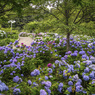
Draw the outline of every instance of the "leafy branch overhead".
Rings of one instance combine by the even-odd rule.
[[[18,11],[16,12],[20,13],[22,9],[23,8],[30,4],[31,0],[0,0],[0,15],[2,15],[6,13],[8,11]]]

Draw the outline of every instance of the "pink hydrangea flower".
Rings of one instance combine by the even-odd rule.
[[[51,67],[53,65],[50,63],[46,66]]]
[[[20,44],[23,45],[23,43]]]

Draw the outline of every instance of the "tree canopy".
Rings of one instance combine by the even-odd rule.
[[[21,10],[26,7],[26,6],[30,4],[31,0],[0,0],[0,16],[4,15],[7,11],[14,11],[20,13],[21,13]]]
[[[62,23],[58,26],[60,27],[61,24],[61,27],[66,31],[67,35],[67,52],[69,49],[69,41],[70,35],[74,29],[76,29],[81,23],[86,22],[95,21],[94,18],[95,20],[95,1],[93,0],[89,1],[91,0],[41,0],[33,4],[37,5],[36,6],[36,8],[39,8],[47,12],[53,16],[55,19],[56,17],[56,22],[54,19],[54,24],[55,22],[59,23],[57,24]],[[52,6],[53,11],[51,11],[47,10],[47,6]],[[46,26],[47,28],[47,25]]]

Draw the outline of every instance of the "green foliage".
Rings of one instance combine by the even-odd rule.
[[[58,47],[54,48],[57,49],[58,53],[58,55],[60,55],[64,56],[66,51],[66,46],[62,47]]]
[[[32,32],[39,26],[38,23],[39,22],[33,21],[35,22],[31,22],[25,25],[24,28],[26,30],[30,30],[28,31]]]
[[[30,58],[29,60],[29,58],[25,58],[25,61],[24,66],[21,66],[21,70],[17,71],[18,73],[23,74],[25,75],[23,76],[29,76],[31,72],[32,71],[36,68],[35,61],[34,60]]]
[[[9,74],[13,72],[11,71],[14,71],[14,67],[9,68],[11,67],[7,67],[7,69],[3,70],[3,74],[2,74],[4,77],[3,76],[1,80],[7,83],[8,82],[13,79],[13,76]]]

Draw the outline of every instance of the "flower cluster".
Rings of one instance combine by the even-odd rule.
[[[49,81],[46,82],[44,81],[40,84],[44,85],[42,84],[46,85],[44,87],[45,89],[48,93],[49,95],[51,92],[51,90],[49,89],[51,86],[51,82]]]
[[[31,76],[36,76],[40,74],[40,71],[36,69],[32,72],[31,71]]]
[[[15,76],[13,79],[13,82],[20,83],[23,81],[21,80],[23,79],[19,78],[19,76]]]
[[[63,85],[63,83],[60,83],[58,87],[58,91],[61,93],[62,93]]]
[[[5,86],[7,85],[0,80],[0,92],[9,90],[8,86]]]
[[[19,88],[15,88],[13,91],[13,95],[19,95],[21,91],[20,90]]]

